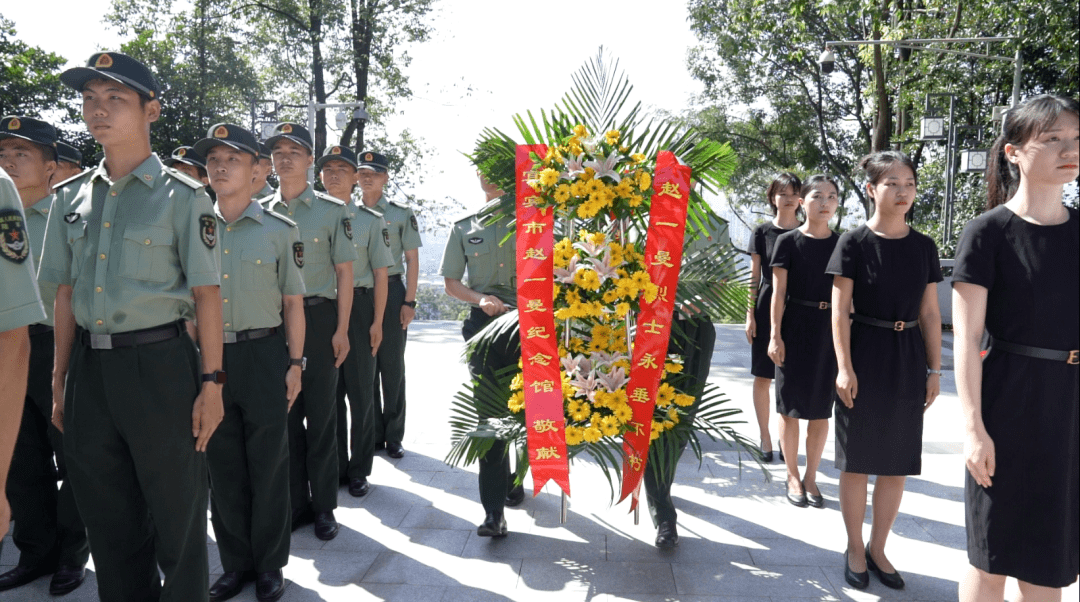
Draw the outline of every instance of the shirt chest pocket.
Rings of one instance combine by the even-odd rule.
[[[496,256],[494,252],[496,248],[496,241],[490,240],[490,236],[474,236],[465,237],[465,250],[470,282],[476,283],[491,278],[495,270]]]
[[[174,233],[171,229],[148,225],[132,225],[125,228],[122,253],[120,275],[124,277],[153,282],[168,282],[174,278],[178,270],[178,264],[173,247]]]
[[[86,222],[82,221],[77,222],[66,225],[66,232],[72,259],[70,267],[70,275],[73,279],[78,276],[82,262],[86,259],[85,255],[87,251],[87,233],[88,227]]]
[[[322,232],[318,235],[306,236],[303,238],[305,257],[305,265],[326,265],[330,263],[330,241]]]
[[[244,250],[241,255],[241,282],[244,290],[258,291],[277,290],[277,258],[270,250]]]

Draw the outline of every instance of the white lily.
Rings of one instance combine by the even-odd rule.
[[[599,157],[599,160],[592,160],[584,162],[583,166],[594,170],[594,177],[598,179],[606,176],[611,178],[616,183],[620,182],[621,177],[614,168],[622,157],[616,153],[613,153],[607,157]]]
[[[554,268],[553,273],[556,282],[570,284],[568,283],[573,283],[574,275],[577,270],[579,257],[575,253],[570,259],[566,268]]]
[[[565,169],[560,175],[560,180],[571,180],[577,176],[577,175],[585,173],[583,164],[584,160],[584,154],[566,160]]]

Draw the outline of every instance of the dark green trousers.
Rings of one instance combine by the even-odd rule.
[[[374,430],[374,400],[372,386],[375,380],[376,359],[371,354],[370,328],[374,317],[374,291],[370,288],[355,288],[349,329],[350,351],[340,369],[337,387],[337,447],[339,479],[354,478],[365,478],[371,475],[375,445]],[[351,418],[351,437],[346,419],[347,411]]]
[[[505,441],[496,441],[491,448],[479,461],[479,475],[478,480],[481,502],[486,513],[503,513],[506,497],[513,488],[510,469],[510,460]],[[496,372],[511,365],[515,365],[520,357],[520,339],[518,330],[514,329],[495,341],[486,357],[473,356],[468,359],[469,372],[475,384],[486,378],[493,379]],[[473,307],[469,316],[463,323],[462,332],[465,342],[469,340],[493,319],[481,310]]]
[[[338,487],[335,396],[338,373],[333,352],[332,337],[337,327],[337,312],[335,299],[305,308],[306,327],[304,355],[307,359],[307,366],[302,379],[302,390],[289,413],[288,422],[290,469],[290,496],[293,510],[310,506],[314,512],[330,511],[337,507],[337,491]]]
[[[192,408],[200,386],[200,362],[193,342],[186,334],[160,343],[108,350],[94,350],[80,343],[78,328],[66,384],[64,449],[74,495],[86,527],[97,574],[100,599],[106,602],[126,601],[195,602],[208,600],[208,558],[206,540],[206,511],[208,500],[208,479],[205,455],[196,452],[192,429]],[[158,567],[164,574],[164,586],[159,578]]]
[[[374,444],[389,441],[400,441],[404,440],[406,407],[405,396],[405,372],[404,355],[407,332],[401,328],[400,313],[405,295],[405,286],[401,278],[392,279],[388,282],[388,295],[383,323],[383,339],[377,354],[376,377],[373,384],[374,400],[373,406],[374,422],[373,430]]]
[[[51,424],[52,408],[52,376],[54,353],[54,334],[50,331],[30,336],[31,351],[26,399],[6,486],[13,520],[12,540],[20,552],[19,565],[25,568],[56,565],[77,566],[85,564],[89,556],[89,548],[84,525],[75,503],[64,457],[62,434]],[[62,480],[58,491],[57,478]]]
[[[683,419],[692,421],[701,399],[702,390],[708,378],[715,341],[715,329],[708,317],[698,317],[683,319],[676,316],[673,321],[672,337],[669,343],[668,353],[682,355],[687,378],[683,382],[683,386],[688,393],[696,396],[697,402],[690,410],[690,415]],[[647,466],[644,476],[644,485],[651,518],[655,527],[663,521],[676,521],[677,515],[671,495],[671,487],[675,477],[675,470],[665,476],[664,480],[659,479],[655,471]],[[690,440],[686,439],[677,442],[680,455]],[[680,329],[684,336],[677,335]]]
[[[288,447],[288,406],[285,383],[288,355],[284,337],[276,334],[265,338],[224,345],[223,365],[229,379],[223,388],[225,416],[208,445],[207,456],[211,485],[211,518],[224,571],[275,571],[288,563],[291,523],[290,517]]]

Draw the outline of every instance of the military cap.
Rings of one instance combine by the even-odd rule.
[[[166,159],[162,162],[167,166],[171,167],[177,163],[183,163],[204,169],[206,169],[206,164],[205,157],[199,153],[191,146],[180,146],[173,150],[169,158]]]
[[[311,134],[305,127],[295,123],[286,122],[280,123],[274,128],[274,134],[265,141],[265,144],[272,150],[275,144],[280,140],[287,139],[303,146],[313,153],[313,146]]]
[[[236,125],[225,123],[220,123],[213,126],[208,130],[207,137],[196,142],[193,147],[195,152],[205,157],[214,146],[225,145],[235,149],[259,157],[259,144],[256,137],[248,130]]]
[[[5,116],[0,121],[0,139],[13,138],[20,138],[46,147],[52,151],[53,155],[46,158],[49,160],[55,160],[56,144],[58,136],[56,129],[49,123],[29,117],[13,116]]]
[[[316,160],[315,165],[317,169],[321,169],[324,164],[332,160],[341,160],[355,168],[359,167],[353,150],[345,146],[335,145],[327,148],[322,156]]]
[[[388,170],[388,162],[386,157],[380,153],[368,151],[361,153],[358,169],[362,169],[374,171],[378,173],[386,173]]]
[[[259,142],[259,152],[258,157],[260,160],[265,159],[269,160],[272,159],[271,149],[263,142]]]
[[[64,161],[69,162],[81,167],[83,159],[83,155],[78,149],[71,145],[60,140],[57,140],[56,147],[58,157],[58,161]]]
[[[88,81],[98,78],[111,79],[132,88],[141,95],[152,100],[158,99],[162,91],[161,85],[146,65],[130,56],[116,52],[101,52],[92,54],[85,67],[77,67],[66,70],[60,76],[61,81],[66,85],[78,91],[82,90]]]

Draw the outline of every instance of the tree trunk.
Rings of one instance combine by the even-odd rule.
[[[887,150],[889,145],[891,125],[890,104],[885,77],[883,58],[882,45],[873,45],[873,65],[877,111],[871,147],[872,152]],[[881,40],[881,20],[880,16],[874,20],[873,40]],[[883,13],[887,10],[888,4],[887,0],[883,4]]]
[[[368,94],[368,83],[371,48],[373,40],[374,22],[378,9],[378,0],[350,0],[352,21],[351,34],[352,39],[354,78],[356,86],[356,100],[366,103]],[[358,154],[364,150],[364,132],[366,123],[362,120],[352,120],[343,134],[341,144],[347,146],[353,146]],[[351,139],[355,135],[355,144]]]
[[[322,29],[323,22],[322,17],[322,0],[309,0],[310,22],[310,32],[312,43],[312,66],[314,101],[318,104],[325,104],[327,99],[324,76],[324,62],[321,49]],[[325,111],[317,110],[315,114],[315,129],[313,133],[316,158],[320,156],[326,145],[327,132]]]

